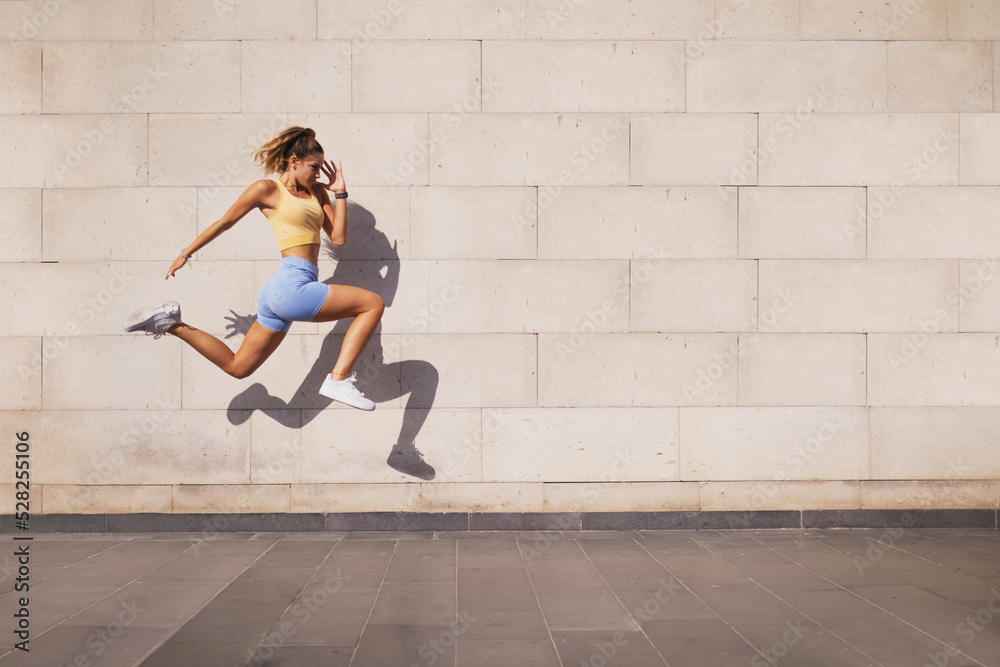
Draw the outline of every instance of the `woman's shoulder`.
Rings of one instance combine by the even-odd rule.
[[[249,188],[261,193],[271,193],[277,191],[279,186],[278,181],[274,179],[265,178],[254,182]]]
[[[279,187],[277,181],[270,179],[261,179],[251,184],[245,192],[250,195],[259,202],[272,198],[279,192]]]

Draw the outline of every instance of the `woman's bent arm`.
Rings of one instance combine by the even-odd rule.
[[[324,193],[325,200],[323,207],[326,217],[323,224],[323,229],[330,238],[334,245],[342,246],[346,243],[347,233],[347,205],[345,199],[334,199],[332,206],[328,196]]]
[[[346,193],[346,184],[343,174],[342,163],[329,161],[322,164],[321,169],[330,182],[326,183],[317,183],[320,187],[313,193],[318,195],[325,214],[325,219],[322,226],[334,245],[342,246],[346,243],[347,235],[347,208],[346,199],[334,199],[332,204],[328,193],[331,189],[334,193]]]

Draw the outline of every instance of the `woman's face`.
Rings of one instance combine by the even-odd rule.
[[[324,154],[317,154],[304,159],[293,158],[292,164],[295,168],[293,172],[298,182],[304,185],[311,186],[315,184],[321,175],[321,167],[324,161]]]

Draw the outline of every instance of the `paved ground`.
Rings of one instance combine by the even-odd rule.
[[[284,666],[536,666],[824,666],[998,667],[1000,659],[1000,579],[1000,535],[997,531],[959,529],[888,530],[639,532],[252,534],[134,534],[39,534],[29,543],[6,537],[9,555],[0,560],[0,646],[5,647],[0,665],[201,667]],[[21,596],[28,597],[30,653],[13,649]],[[15,549],[29,545],[30,592],[14,593],[18,575]]]

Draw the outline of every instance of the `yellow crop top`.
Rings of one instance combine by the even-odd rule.
[[[280,181],[276,179],[281,195],[277,209],[267,218],[277,238],[281,250],[300,245],[309,244],[319,244],[321,240],[320,233],[325,217],[323,209],[315,195],[309,200],[294,197]]]

